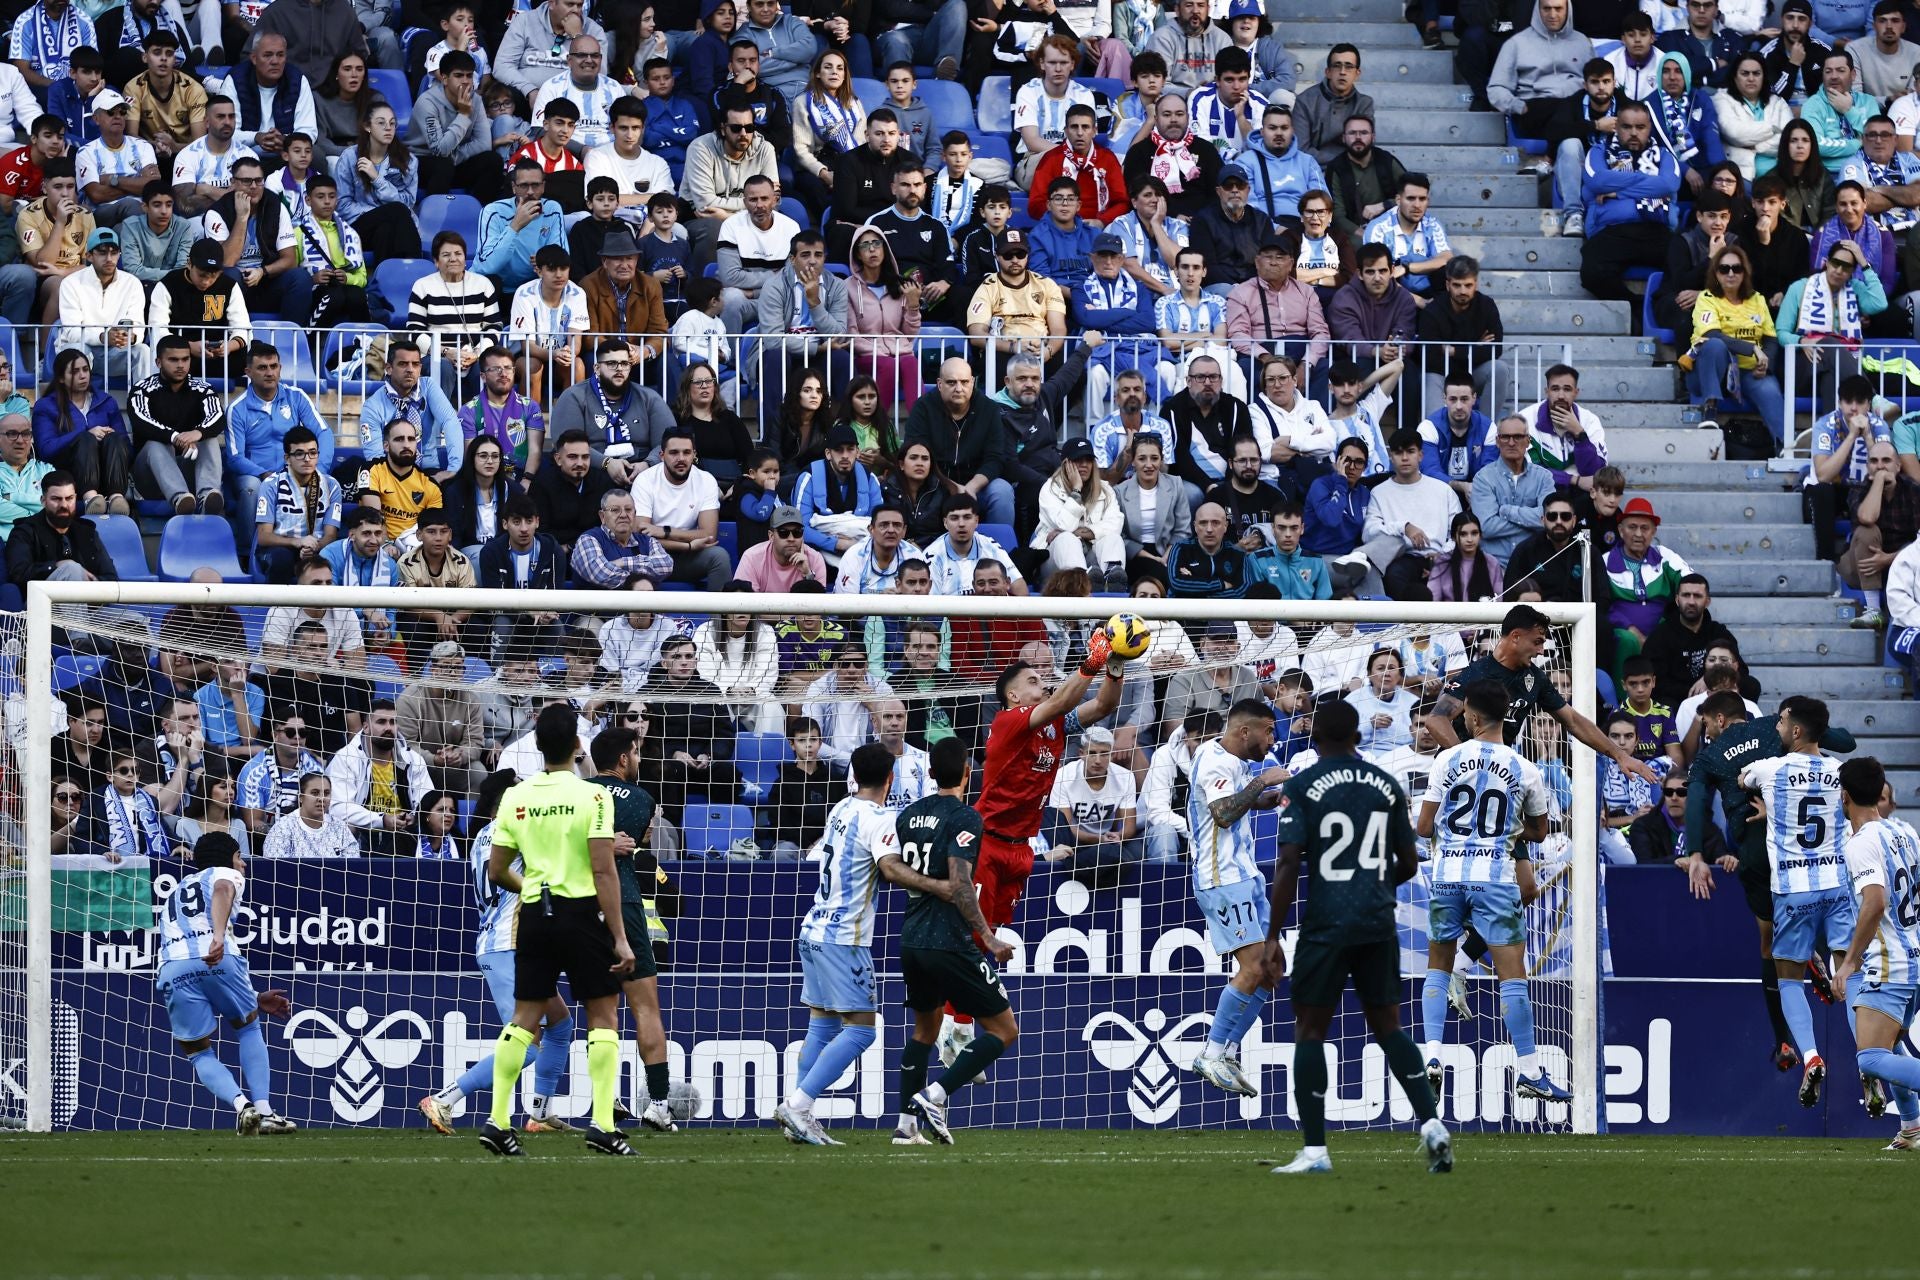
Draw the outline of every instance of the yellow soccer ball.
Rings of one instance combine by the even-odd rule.
[[[1145,653],[1151,642],[1151,634],[1145,621],[1136,615],[1122,613],[1111,616],[1106,625],[1112,655],[1127,660],[1137,659]]]

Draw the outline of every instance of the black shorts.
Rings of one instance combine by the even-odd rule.
[[[1758,921],[1769,923],[1773,921],[1772,873],[1770,860],[1766,854],[1764,833],[1756,833],[1744,840],[1739,856],[1739,869],[1736,873],[1750,911]]]
[[[622,914],[628,943],[635,956],[635,968],[627,981],[657,976],[658,970],[653,951],[644,904],[637,902],[622,901]]]
[[[1296,945],[1292,963],[1291,998],[1295,1004],[1332,1007],[1337,1006],[1349,979],[1362,1008],[1399,1006],[1402,996],[1399,943],[1396,938],[1356,944],[1327,944],[1302,938]]]
[[[933,1012],[950,1003],[957,1012],[976,1018],[992,1017],[1010,1008],[1010,1003],[991,958],[976,953],[920,948],[901,948],[901,967],[906,989],[905,1006],[917,1012]]]
[[[584,1001],[619,994],[622,978],[611,970],[617,961],[611,931],[602,919],[596,898],[551,898],[551,915],[539,899],[521,901],[516,948],[515,1001],[544,1001],[557,995],[559,975],[566,974],[572,999]]]

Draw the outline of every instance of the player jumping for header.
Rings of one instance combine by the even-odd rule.
[[[1283,783],[1278,862],[1271,898],[1264,967],[1276,979],[1286,974],[1279,932],[1293,907],[1304,861],[1309,888],[1298,937],[1291,994],[1295,1017],[1294,1088],[1305,1146],[1293,1161],[1273,1171],[1284,1174],[1327,1173],[1333,1169],[1326,1146],[1325,1109],[1329,1083],[1324,1041],[1349,976],[1369,1027],[1421,1123],[1420,1139],[1432,1173],[1452,1171],[1451,1137],[1439,1118],[1418,1048],[1400,1026],[1401,987],[1395,887],[1417,874],[1417,854],[1404,793],[1390,774],[1359,758],[1359,712],[1349,703],[1338,700],[1315,711],[1313,738],[1319,761]]]
[[[244,1136],[292,1133],[297,1126],[273,1111],[269,1057],[258,1018],[261,1011],[284,1019],[291,1008],[284,990],[255,991],[246,961],[228,930],[246,880],[238,842],[224,830],[202,835],[193,848],[194,873],[184,877],[161,914],[156,990],[166,1004],[172,1035],[202,1084],[221,1102],[235,1108],[237,1131]],[[238,1034],[238,1050],[247,1091],[243,1089],[210,1045],[222,1017]]]
[[[1539,895],[1527,844],[1546,837],[1551,798],[1539,768],[1501,740],[1509,699],[1500,684],[1485,680],[1464,689],[1464,715],[1471,739],[1443,752],[1435,762],[1416,824],[1416,834],[1433,841],[1429,930],[1429,968],[1423,988],[1422,1003],[1428,1079],[1438,1095],[1442,1081],[1441,1045],[1444,1040],[1448,989],[1457,943],[1469,920],[1487,942],[1499,982],[1503,1016],[1517,1058],[1517,1089],[1524,1096],[1566,1102],[1571,1095],[1552,1081],[1539,1061],[1525,973],[1525,929],[1521,907]]]
[[[1863,1076],[1887,1083],[1900,1110],[1901,1127],[1888,1149],[1909,1150],[1920,1144],[1920,1061],[1900,1053],[1901,1041],[1920,1004],[1920,838],[1909,824],[1893,816],[1892,794],[1880,762],[1870,756],[1847,760],[1839,769],[1850,833],[1845,852],[1858,914],[1848,949],[1835,966],[1832,980],[1844,991],[1853,1020],[1857,1064]]]
[[[1012,922],[1015,904],[1031,872],[1034,856],[1030,841],[1039,833],[1054,778],[1066,753],[1066,736],[1106,718],[1119,706],[1125,660],[1112,656],[1109,635],[1104,625],[1091,631],[1086,659],[1049,694],[1037,670],[1023,661],[1008,665],[995,685],[1002,710],[992,720],[986,745],[983,788],[977,807],[984,829],[976,868],[980,907],[989,925],[996,930]],[[954,1016],[941,1033],[939,1047],[943,1064],[951,1066],[972,1036],[971,1018],[951,1009]],[[1105,669],[1105,678],[1095,696],[1082,703],[1090,682]]]

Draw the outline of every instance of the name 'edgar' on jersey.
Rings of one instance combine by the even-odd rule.
[[[520,900],[519,895],[491,882],[489,875],[489,864],[493,839],[494,823],[487,823],[472,840],[471,865],[476,902],[479,911],[475,951],[475,957],[517,949],[517,928]],[[521,861],[517,856],[513,862],[514,870],[520,869]]]
[[[1766,848],[1772,870],[1771,891],[1776,894],[1812,892],[1843,887],[1847,882],[1846,844],[1847,832],[1838,760],[1823,753],[1818,755],[1788,754],[1750,763],[1740,774],[1741,786],[1760,794],[1767,815]]]
[[[1899,819],[1885,818],[1869,822],[1847,840],[1845,854],[1856,900],[1868,885],[1880,884],[1886,895],[1885,911],[1862,960],[1861,973],[1867,982],[1887,985],[1920,983],[1920,838],[1911,826]]]
[[[246,878],[231,867],[213,867],[184,876],[161,913],[159,953],[156,958],[156,967],[177,961],[205,959],[212,945],[212,911],[215,886],[225,881],[233,886],[234,906],[238,906]],[[240,945],[230,928],[224,942],[225,953],[234,956],[240,955]]]
[[[802,921],[798,937],[803,941],[824,944],[868,946],[871,942],[875,898],[879,881],[878,862],[898,852],[894,815],[878,804],[855,795],[840,800],[830,812],[822,844],[821,877],[814,903]]]
[[[1433,883],[1514,883],[1512,847],[1528,816],[1541,816],[1550,812],[1551,796],[1540,769],[1510,746],[1472,739],[1442,752],[1434,765],[1421,801],[1436,803],[1435,836],[1431,843],[1431,879]]]
[[[1192,760],[1187,804],[1194,882],[1196,890],[1212,889],[1261,877],[1256,861],[1252,811],[1245,812],[1228,828],[1216,824],[1210,807],[1213,802],[1231,797],[1245,787],[1262,761],[1248,762],[1229,752],[1217,739],[1204,745]]]

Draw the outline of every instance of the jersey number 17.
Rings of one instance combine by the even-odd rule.
[[[1321,819],[1318,834],[1322,847],[1318,868],[1319,878],[1331,882],[1351,881],[1359,871],[1370,871],[1383,881],[1387,876],[1387,834],[1389,814],[1381,809],[1367,815],[1366,826],[1359,836],[1354,865],[1340,866],[1339,861],[1355,843],[1355,823],[1348,814],[1338,811],[1327,812]]]

